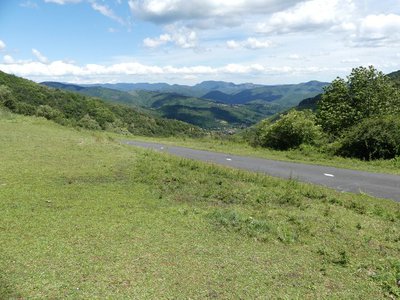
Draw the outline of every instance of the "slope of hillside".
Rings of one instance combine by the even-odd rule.
[[[89,87],[52,82],[43,82],[42,84],[49,87],[74,91],[86,95],[98,97],[108,102],[129,105],[154,115],[166,118],[179,120],[199,126],[208,129],[220,129],[228,127],[240,127],[252,125],[264,118],[274,114],[282,109],[279,105],[264,103],[249,103],[245,105],[228,105],[221,103],[217,103],[213,100],[208,100],[194,97],[190,97],[174,93],[162,93],[138,90],[128,92],[116,90],[98,86],[93,86]]]
[[[45,87],[28,80],[4,73],[0,71],[0,85],[4,97],[2,98],[3,105],[13,111],[21,114],[42,116],[64,125],[85,127],[91,129],[99,129],[131,133],[141,135],[155,135],[159,136],[178,135],[198,135],[203,133],[200,129],[192,125],[178,121],[159,118],[148,115],[126,106],[108,104],[100,100],[75,93]]]
[[[399,203],[346,193],[340,193],[324,188],[211,165],[129,147],[111,140],[107,134],[73,130],[42,119],[4,114],[0,111],[0,215],[0,299],[155,299],[381,299],[395,299],[400,296],[396,281],[399,277],[399,245],[400,210]]]

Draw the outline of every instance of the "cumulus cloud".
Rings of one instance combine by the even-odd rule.
[[[38,61],[44,64],[47,64],[49,62],[47,58],[36,49],[32,49],[32,53],[36,58]]]
[[[270,33],[275,32],[280,33],[302,31],[309,31],[317,29],[324,29],[334,27],[346,22],[350,12],[354,10],[355,6],[352,0],[312,0],[308,1],[304,1],[286,10],[274,13],[267,22],[260,22],[257,26],[257,31],[265,33]]]
[[[157,23],[171,23],[184,20],[191,20],[218,19],[222,21],[226,19],[230,19],[234,16],[239,16],[261,14],[272,13],[287,8],[294,4],[301,2],[301,0],[217,0],[193,0],[189,1],[185,0],[129,0],[128,3],[132,12],[135,16],[145,20]]]
[[[0,41],[0,50],[2,50],[6,48],[6,44],[1,40]]]
[[[5,55],[3,58],[4,63],[7,64],[11,64],[15,63],[15,62],[12,56],[8,55]]]
[[[380,14],[378,15],[369,15],[361,20],[358,28],[357,37],[356,43],[363,45],[377,46],[381,46],[386,44],[389,42],[400,42],[400,15],[394,14]]]
[[[181,28],[177,28],[174,26],[167,26],[166,30],[169,32],[161,35],[155,38],[148,38],[144,39],[143,43],[145,47],[152,48],[156,48],[169,43],[172,43],[181,48],[196,48],[198,39],[196,32],[185,27]]]
[[[97,64],[89,64],[80,66],[70,62],[60,61],[54,61],[50,63],[44,63],[36,61],[27,61],[23,62],[5,63],[0,64],[0,69],[8,73],[30,78],[40,78],[44,80],[59,80],[66,81],[66,78],[75,78],[81,82],[99,82],[110,81],[110,79],[123,78],[127,76],[151,77],[160,76],[164,78],[170,76],[179,76],[179,78],[204,76],[208,78],[212,76],[243,75],[268,75],[325,72],[326,68],[313,67],[297,68],[287,66],[275,67],[271,67],[259,64],[228,64],[223,66],[217,67],[206,66],[202,65],[177,67],[173,66],[163,66],[147,65],[137,62],[119,63],[106,66]]]
[[[272,45],[271,41],[263,39],[259,39],[252,37],[251,37],[247,39],[248,40],[240,41],[230,40],[226,42],[227,47],[231,49],[245,48],[254,50],[259,49],[263,49],[271,47]]]

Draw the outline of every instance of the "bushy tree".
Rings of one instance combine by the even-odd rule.
[[[319,103],[317,116],[318,122],[322,127],[325,132],[337,137],[347,129],[363,119],[377,116],[400,113],[400,94],[397,88],[395,88],[391,80],[381,72],[370,66],[369,68],[361,67],[353,69],[351,73],[346,80],[338,78],[331,83],[325,90]]]
[[[79,120],[78,125],[78,126],[91,130],[100,130],[101,128],[97,121],[89,116],[87,113],[84,117]]]
[[[13,111],[16,109],[16,101],[11,89],[8,86],[4,85],[0,85],[0,104],[1,104],[6,107]]]
[[[281,150],[285,150],[298,147],[302,144],[314,144],[321,136],[321,132],[320,127],[315,124],[315,115],[309,111],[300,111],[292,110],[274,123],[270,124],[267,122],[262,123],[261,127],[259,130],[259,136],[258,140],[261,146]]]
[[[63,118],[63,114],[58,110],[48,105],[40,105],[36,110],[36,115],[40,117],[43,117],[50,120],[56,120],[61,119]]]
[[[377,159],[389,159],[394,157],[400,155],[400,120],[399,116],[386,116],[384,117],[363,119],[363,121],[349,129],[344,135],[341,141],[341,145],[337,153],[344,156],[355,157],[366,160]]]

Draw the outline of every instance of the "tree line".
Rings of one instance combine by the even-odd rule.
[[[390,78],[373,67],[374,66],[353,68],[351,74],[345,79],[337,77],[330,85],[326,87],[318,102],[316,111],[307,110],[301,111],[294,109],[283,115],[276,121],[265,120],[257,125],[251,137],[252,144],[259,146],[282,150],[298,148],[305,144],[316,148],[320,151],[330,152],[334,154],[349,157],[354,157],[366,160],[379,159],[389,159],[400,155],[400,90]]]

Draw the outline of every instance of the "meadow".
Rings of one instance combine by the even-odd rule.
[[[392,201],[338,192],[325,188],[178,158],[121,144],[118,137],[107,133],[73,129],[56,124],[41,118],[19,116],[0,110],[0,299],[262,299],[269,298],[292,299],[394,299],[400,296],[400,289],[396,283],[400,276],[400,204]]]

